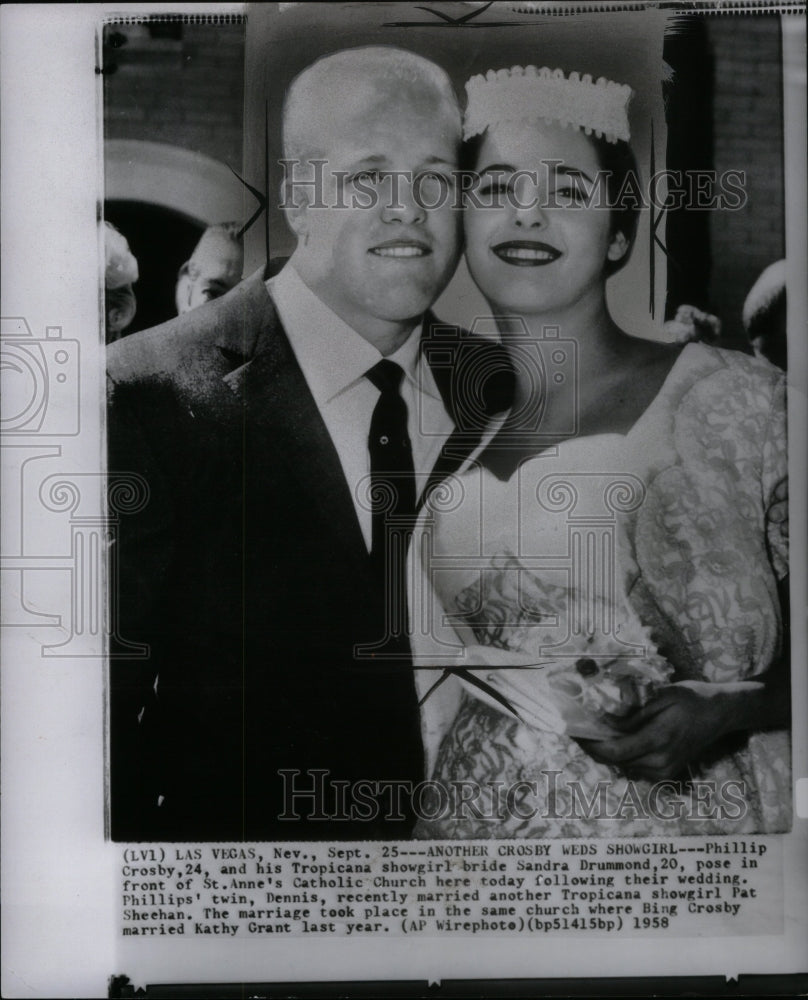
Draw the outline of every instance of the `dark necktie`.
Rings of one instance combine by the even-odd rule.
[[[380,392],[371,420],[368,444],[371,462],[372,539],[371,557],[377,578],[385,596],[388,639],[401,638],[406,632],[406,568],[407,550],[415,516],[415,479],[411,444],[407,428],[407,407],[399,391],[404,372],[400,366],[388,360],[382,360],[365,374]]]

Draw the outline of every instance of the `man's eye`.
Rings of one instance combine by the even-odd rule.
[[[377,184],[381,183],[382,177],[381,171],[377,170],[363,170],[357,172],[349,177],[349,181],[354,184],[358,182],[369,184]]]
[[[453,179],[442,173],[435,171],[423,171],[414,177],[413,192],[414,196],[424,208],[435,208],[442,204],[445,198],[453,189]]]
[[[437,171],[422,171],[416,178],[419,183],[434,185],[438,185],[442,187],[447,187],[453,182],[453,178]]]

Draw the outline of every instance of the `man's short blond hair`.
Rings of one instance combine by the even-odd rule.
[[[353,92],[363,84],[373,84],[380,92],[380,101],[385,91],[393,93],[401,86],[421,86],[434,97],[435,103],[445,111],[448,129],[456,130],[459,144],[462,117],[455,91],[447,74],[440,66],[411,51],[390,46],[367,46],[344,50],[322,57],[300,73],[289,86],[283,107],[283,149],[286,160],[303,160],[313,157],[321,157],[328,152],[317,140],[320,135],[327,134],[323,126],[328,120],[330,108],[337,104],[341,109],[350,105]]]

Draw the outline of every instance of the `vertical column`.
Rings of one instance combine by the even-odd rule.
[[[25,491],[25,479],[28,466],[38,459],[59,457],[62,448],[58,445],[14,443],[4,441],[2,447],[3,495],[5,515],[2,519],[2,562],[0,566],[2,577],[2,615],[4,627],[17,626],[45,626],[58,624],[58,616],[45,614],[31,609],[25,602],[25,539],[24,535]],[[18,505],[18,512],[10,509],[13,504]],[[40,560],[31,560],[31,569]]]
[[[108,477],[100,472],[68,476],[54,475],[44,480],[40,488],[40,498],[47,510],[70,513],[71,539],[71,589],[70,634],[64,642],[43,647],[43,656],[76,657],[94,657],[106,655],[106,639],[116,640],[115,655],[136,658],[148,656],[148,646],[128,642],[117,634],[117,562],[115,558],[115,542],[120,516],[137,512],[148,502],[148,484],[136,473],[123,473]],[[99,506],[103,509],[105,487],[107,514],[97,514]],[[87,507],[92,513],[81,513]]]
[[[569,597],[565,608],[560,608],[559,641],[542,647],[542,653],[555,656],[580,655],[582,636],[608,636],[626,648],[626,655],[637,655],[639,651],[616,633],[616,612],[626,601],[619,582],[616,554],[617,544],[617,515],[637,510],[644,498],[645,488],[637,477],[625,473],[566,473],[544,476],[536,487],[536,498],[545,515],[565,515],[567,527],[567,562]],[[541,572],[541,556],[527,560],[534,571]],[[551,563],[556,569],[560,562],[556,557]]]

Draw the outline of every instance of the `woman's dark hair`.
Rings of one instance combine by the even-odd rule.
[[[638,224],[642,198],[637,162],[629,144],[621,139],[613,144],[602,138],[587,136],[596,151],[599,167],[605,177],[611,220],[611,231],[612,237],[621,231],[628,245],[626,253],[617,261],[606,261],[605,272],[607,277],[619,271],[627,262],[631,254]],[[474,173],[478,165],[479,154],[488,130],[462,142],[459,165],[462,172]]]
[[[467,173],[471,174],[476,171],[481,147],[487,134],[488,128],[485,131],[463,141],[459,153],[459,169],[461,173]]]
[[[613,144],[602,138],[589,137],[597,155],[600,168],[606,177],[612,237],[621,231],[628,244],[626,252],[618,261],[606,261],[605,274],[610,276],[618,271],[627,263],[634,245],[642,198],[638,166],[630,145],[621,139]]]

